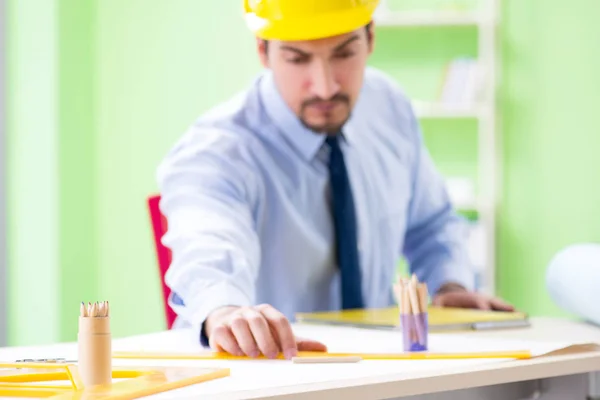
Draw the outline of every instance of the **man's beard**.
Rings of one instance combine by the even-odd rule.
[[[337,94],[328,100],[324,100],[320,98],[314,98],[303,102],[300,112],[300,121],[309,129],[317,133],[336,134],[340,132],[350,117],[350,100],[348,96],[344,94]],[[310,124],[304,116],[304,112],[307,107],[311,105],[320,103],[323,102],[335,102],[345,104],[348,110],[347,116],[342,122],[334,123],[327,123],[319,125]]]

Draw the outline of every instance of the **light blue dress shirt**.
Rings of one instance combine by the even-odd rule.
[[[162,211],[168,220],[169,229],[162,242],[172,250],[172,264],[166,276],[166,283],[184,302],[170,302],[178,316],[177,326],[191,326],[199,331],[207,315],[216,308],[227,305],[247,306],[267,303],[280,310],[293,322],[295,313],[339,309],[341,304],[340,281],[335,259],[334,229],[329,198],[328,155],[323,136],[304,127],[279,94],[271,72],[267,70],[245,91],[201,117],[182,137],[159,166],[158,175]],[[383,307],[393,305],[392,284],[400,256],[404,255],[419,279],[426,282],[432,294],[443,284],[452,281],[473,289],[474,278],[466,250],[467,223],[453,211],[443,180],[424,146],[418,123],[409,102],[398,87],[384,73],[368,68],[365,73],[363,87],[351,118],[343,129],[342,145],[355,201],[358,229],[358,242],[365,307]]]

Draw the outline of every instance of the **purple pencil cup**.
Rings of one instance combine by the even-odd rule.
[[[403,346],[405,352],[413,352],[428,351],[428,313],[421,313],[416,315],[410,314],[401,314],[401,325],[403,336]]]

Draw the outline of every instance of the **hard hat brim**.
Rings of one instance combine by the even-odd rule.
[[[377,4],[371,4],[365,6],[359,7],[349,10],[333,12],[307,18],[288,18],[280,20],[270,21],[259,17],[253,13],[246,13],[245,18],[246,22],[250,30],[258,37],[267,40],[295,41],[316,40],[331,37],[351,32],[367,25],[371,20]]]

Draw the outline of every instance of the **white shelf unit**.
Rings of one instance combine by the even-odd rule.
[[[436,119],[468,118],[478,120],[478,192],[475,199],[457,204],[457,208],[464,209],[472,206],[478,215],[478,223],[481,230],[471,244],[477,246],[476,251],[482,251],[483,256],[479,290],[490,295],[496,295],[496,227],[499,186],[501,179],[501,170],[500,166],[501,154],[499,131],[499,119],[497,107],[497,90],[499,81],[500,63],[498,40],[498,31],[501,7],[500,0],[482,0],[480,9],[476,11],[434,11],[420,12],[410,11],[404,12],[392,11],[386,6],[386,1],[382,0],[374,18],[376,26],[397,27],[449,27],[472,26],[477,28],[478,40],[478,64],[485,70],[485,79],[482,90],[481,100],[478,105],[462,108],[452,107],[439,103],[413,102],[415,112],[419,118]]]

